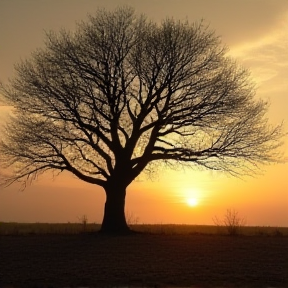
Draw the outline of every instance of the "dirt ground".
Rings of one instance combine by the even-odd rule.
[[[110,237],[98,235],[82,234],[78,235],[36,235],[14,236],[0,236],[0,287],[19,287],[23,288],[50,287],[111,287],[115,286],[138,287],[254,287],[288,287],[288,237],[256,236],[245,236],[233,237],[217,235],[153,235],[139,234],[127,236]]]

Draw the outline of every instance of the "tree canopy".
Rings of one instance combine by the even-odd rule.
[[[107,197],[103,226],[103,230],[115,230],[125,227],[125,218],[121,227],[111,220],[121,210],[122,215],[125,202],[125,189],[143,170],[156,161],[166,164],[194,166],[203,166],[209,169],[227,171],[232,174],[249,173],[260,163],[269,163],[278,159],[276,149],[281,143],[281,125],[271,127],[266,119],[267,103],[255,98],[255,91],[248,72],[225,54],[226,50],[215,33],[202,23],[191,23],[167,19],[158,24],[135,14],[133,8],[123,7],[112,11],[100,10],[94,15],[89,16],[88,21],[80,23],[75,33],[64,31],[47,33],[45,48],[35,51],[30,58],[16,65],[17,76],[1,89],[7,102],[15,108],[13,116],[7,125],[5,136],[0,144],[1,166],[14,168],[14,172],[6,178],[8,185],[17,180],[26,181],[47,170],[68,171],[84,181],[101,186],[105,189]],[[109,223],[105,226],[106,209],[112,211]],[[113,199],[111,209],[107,208],[111,194]],[[120,201],[123,208],[114,206]]]

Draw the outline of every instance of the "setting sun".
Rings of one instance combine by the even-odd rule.
[[[200,195],[202,194],[198,188],[191,188],[191,187],[187,189],[187,188],[182,189],[181,194],[182,195],[178,195],[182,198],[183,203],[191,207],[195,207],[199,205],[199,197],[201,197]]]
[[[195,198],[188,198],[187,201],[188,206],[194,207],[198,205],[198,200]]]

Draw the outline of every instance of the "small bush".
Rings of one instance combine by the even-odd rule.
[[[136,217],[134,213],[130,211],[126,211],[125,213],[126,221],[128,225],[129,226],[133,225],[137,225],[139,222],[139,218],[137,215]]]
[[[220,220],[216,215],[213,219],[214,224],[219,227],[225,227],[229,235],[234,236],[239,235],[240,233],[241,228],[246,225],[246,219],[239,216],[239,212],[234,209],[227,209],[225,214],[223,220]]]
[[[282,237],[285,235],[279,230],[281,229],[276,228],[273,233],[272,235],[276,237]]]
[[[85,215],[83,215],[80,217],[78,217],[79,220],[82,225],[82,232],[86,232],[87,228],[88,219],[87,215],[83,214]]]

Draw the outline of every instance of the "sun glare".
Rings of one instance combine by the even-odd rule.
[[[188,198],[187,201],[188,206],[193,207],[197,206],[198,204],[198,200],[195,198]]]
[[[203,198],[203,191],[202,191],[197,187],[188,187],[188,188],[184,186],[185,187],[181,187],[175,194],[175,202],[180,203],[191,208],[198,206],[201,204],[202,206]]]

